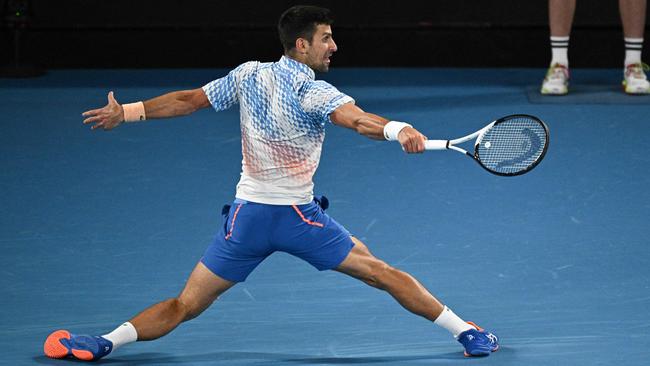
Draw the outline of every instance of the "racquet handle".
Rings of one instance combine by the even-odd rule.
[[[426,140],[425,143],[425,149],[428,150],[444,150],[448,148],[448,145],[449,141],[447,140]]]

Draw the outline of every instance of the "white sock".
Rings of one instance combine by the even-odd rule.
[[[558,64],[568,67],[569,65],[568,56],[569,36],[561,37],[551,36],[550,39],[552,52],[552,56],[551,65]]]
[[[643,38],[632,38],[624,37],[625,45],[625,59],[624,64],[626,67],[631,64],[636,64],[641,63],[641,55],[643,43]]]
[[[450,332],[456,339],[459,334],[467,330],[475,328],[458,317],[452,310],[445,306],[442,312],[434,322],[436,324],[444,328]]]
[[[123,345],[137,341],[137,332],[133,325],[129,322],[125,322],[117,328],[110,333],[102,336],[104,338],[112,342],[113,344],[113,350]]]

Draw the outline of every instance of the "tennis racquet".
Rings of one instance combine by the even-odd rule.
[[[549,130],[545,123],[535,116],[520,114],[516,114],[499,118],[478,131],[464,137],[452,140],[425,140],[425,150],[455,150],[472,158],[484,168],[491,173],[502,176],[515,176],[529,172],[541,162],[547,152],[549,141]],[[454,145],[466,142],[476,137],[473,154]]]

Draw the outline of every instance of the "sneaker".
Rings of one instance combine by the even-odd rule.
[[[471,329],[464,332],[460,333],[457,340],[464,346],[465,350],[464,355],[467,357],[474,357],[487,356],[492,352],[496,352],[499,348],[498,339],[496,335],[481,328],[472,322],[466,322],[476,329]]]
[[[57,330],[48,336],[44,344],[44,352],[47,357],[60,359],[71,356],[77,359],[85,361],[95,361],[107,355],[112,351],[113,343],[102,337],[85,335],[74,335],[65,330]]]
[[[549,67],[541,88],[541,94],[546,95],[565,95],[568,93],[568,89],[570,76],[568,67],[560,64],[555,64]]]
[[[630,94],[650,94],[650,82],[648,82],[647,77],[644,71],[648,71],[650,68],[647,64],[643,63],[638,63],[636,64],[631,64],[626,67],[624,71],[624,79],[622,83],[625,93]]]

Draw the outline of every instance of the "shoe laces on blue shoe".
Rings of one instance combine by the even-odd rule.
[[[467,322],[476,329],[470,329],[464,332],[460,333],[457,339],[465,348],[464,356],[468,357],[474,357],[487,356],[492,352],[499,350],[498,338],[496,335],[483,329],[472,322]]]

